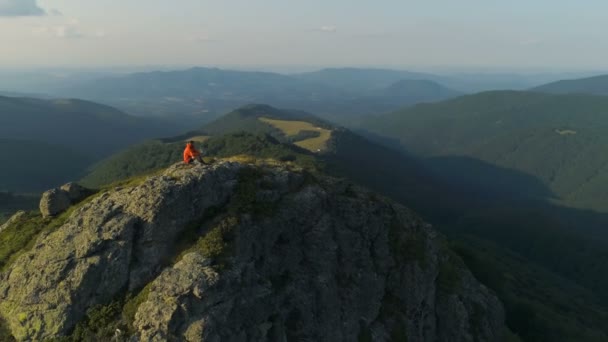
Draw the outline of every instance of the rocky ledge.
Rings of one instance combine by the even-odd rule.
[[[96,194],[81,202],[57,228],[39,234],[34,245],[0,273],[0,314],[13,337],[20,341],[54,338],[129,341],[500,341],[505,330],[502,306],[496,297],[473,277],[459,258],[448,249],[443,238],[408,209],[342,180],[307,173],[293,166],[280,163],[253,164],[223,161],[210,165],[189,167],[177,164],[156,175]]]

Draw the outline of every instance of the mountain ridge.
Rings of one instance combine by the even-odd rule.
[[[354,116],[384,112],[414,103],[440,100],[455,94],[446,90],[437,94],[437,89],[417,86],[416,95],[411,94],[400,100],[401,96],[388,97],[378,91],[404,79],[422,80],[428,74],[403,72],[392,70],[379,71],[350,69],[346,73],[370,73],[373,80],[378,71],[387,75],[381,75],[379,86],[367,86],[366,76],[353,82],[341,82],[336,83],[319,81],[299,74],[288,75],[270,72],[244,71],[214,68],[196,67],[184,70],[161,71],[129,74],[87,82],[57,91],[61,95],[68,95],[104,102],[140,116],[149,116],[178,118],[187,127],[198,122],[208,122],[226,113],[250,103],[267,103],[276,107],[294,108],[313,112],[332,120]],[[440,77],[432,77],[433,82],[442,82]],[[358,86],[352,86],[355,82]]]
[[[209,165],[189,167],[179,163],[154,176],[148,177],[137,183],[107,190],[86,200],[51,224],[53,228],[41,234],[33,246],[0,273],[0,312],[14,336],[19,340],[66,336],[99,339],[114,337],[120,341],[136,335],[142,341],[178,338],[189,340],[228,339],[244,335],[252,339],[281,339],[302,338],[344,340],[385,337],[447,341],[497,340],[507,334],[501,304],[491,292],[477,282],[457,256],[447,250],[441,237],[409,210],[346,182],[323,176],[312,176],[289,164],[266,161],[250,164],[226,160]],[[124,301],[114,299],[127,295],[125,291],[135,294]],[[425,315],[409,315],[421,311]]]
[[[601,266],[606,258],[603,234],[595,229],[608,219],[591,213],[558,207],[538,200],[523,199],[511,183],[519,181],[541,198],[551,197],[551,191],[534,177],[512,169],[504,169],[475,159],[458,157],[435,161],[430,164],[397,150],[372,143],[346,129],[317,120],[291,114],[281,115],[283,111],[275,109],[269,113],[266,106],[253,106],[223,118],[221,126],[207,132],[203,129],[156,145],[135,150],[119,159],[114,159],[115,165],[109,170],[124,170],[123,166],[138,164],[136,156],[141,155],[148,161],[160,153],[168,161],[179,159],[184,141],[190,137],[211,134],[200,146],[209,163],[215,158],[243,154],[250,155],[249,159],[271,158],[303,165],[311,172],[321,172],[357,183],[398,201],[413,209],[456,241],[471,235],[479,239],[500,245],[507,253],[497,251],[472,259],[467,256],[480,254],[476,244],[465,243],[465,248],[459,248],[459,254],[466,256],[477,276],[498,293],[506,306],[509,327],[525,340],[552,341],[538,337],[557,336],[571,338],[585,336],[591,340],[601,341],[607,333],[600,322],[606,317],[604,284],[607,280]],[[329,148],[323,153],[307,151],[294,146],[283,131],[258,119],[269,116],[286,124],[301,120],[312,120],[309,126],[321,126],[332,131]],[[560,299],[581,292],[571,287],[553,283],[561,277],[585,287],[586,291],[595,295],[590,297],[588,306],[565,302]],[[496,279],[508,279],[513,271],[522,275],[523,279],[505,286],[496,286]],[[482,174],[478,177],[465,177],[460,184],[452,184],[449,171],[454,168],[456,174]],[[546,271],[541,273],[525,268],[527,263],[540,265]],[[514,284],[526,283],[530,290],[523,293]],[[585,322],[572,322],[571,316],[585,317]],[[486,265],[486,260],[500,259],[500,264]],[[548,291],[553,294],[550,301],[542,294]],[[534,312],[544,312],[543,316],[537,319]],[[573,269],[583,270],[584,277]],[[149,169],[144,169],[130,175],[135,175]],[[501,100],[508,104],[508,96]],[[528,101],[536,102],[532,96]]]
[[[176,134],[178,130],[170,123],[154,119],[134,117],[109,106],[79,99],[43,99],[0,96],[0,159],[2,166],[0,173],[0,191],[8,191],[25,193],[41,191],[63,183],[69,179],[78,179],[85,173],[88,166],[132,144],[151,138]]]
[[[603,96],[608,95],[608,75],[600,75],[591,77],[575,79],[561,80],[536,87],[531,89],[533,91],[556,94],[580,94],[603,95]]]
[[[57,99],[47,100],[30,98],[0,97],[0,109],[7,114],[0,116],[0,137],[7,139],[35,140],[62,145],[73,148],[84,153],[92,152],[103,156],[129,144],[150,137],[167,134],[172,131],[167,124],[148,119],[137,118],[109,106],[89,101],[76,99]],[[106,136],[113,136],[112,140],[104,141]]]
[[[346,88],[351,87],[359,91],[364,90],[371,90],[384,88],[403,79],[427,79],[435,81],[439,80],[441,77],[433,74],[418,72],[384,69],[346,68],[327,68],[312,72],[296,74],[293,76],[302,79],[322,83],[336,87]]]
[[[174,144],[169,147],[173,152],[168,151],[162,152],[163,167],[169,165],[168,155],[174,155],[181,149],[177,145],[194,136],[209,136],[209,140],[201,143],[202,150],[212,157],[219,152],[222,157],[228,156],[220,151],[225,147],[230,148],[230,155],[239,154],[246,154],[258,157],[293,158],[314,168],[319,167],[333,176],[346,176],[376,191],[388,193],[399,198],[407,198],[412,205],[416,203],[429,203],[433,201],[432,196],[428,195],[428,189],[434,180],[427,176],[428,172],[412,157],[370,141],[341,126],[335,125],[306,112],[280,109],[265,105],[253,104],[236,110],[221,117],[197,130],[161,141],[166,144]],[[319,152],[307,151],[295,145],[301,139],[308,139],[308,135],[297,136],[295,141],[279,129],[265,122],[260,118],[271,118],[285,121],[302,120],[332,132],[324,150]],[[86,179],[101,178],[101,173],[113,173],[116,168],[123,170],[129,168],[128,159],[137,157],[127,151],[123,161],[108,159],[106,164],[116,164],[105,171],[92,169],[98,175]],[[379,178],[395,181],[391,186],[385,186],[382,181],[372,181]],[[148,154],[148,148],[142,145],[142,153]],[[92,182],[87,184],[100,187],[101,183]],[[154,151],[158,153],[165,150],[158,147]],[[264,153],[258,156],[258,149]],[[263,151],[273,151],[268,155]]]
[[[561,95],[514,91],[495,91],[464,96],[439,103],[419,105],[364,121],[360,126],[378,134],[398,139],[403,147],[419,156],[427,158],[456,156],[472,157],[501,167],[512,168],[529,174],[538,178],[568,205],[599,210],[605,209],[608,202],[597,188],[603,188],[604,168],[601,150],[608,146],[608,142],[602,133],[608,125],[608,116],[603,114],[608,108],[608,97],[582,94]],[[527,189],[513,185],[525,195]],[[560,149],[560,154],[548,153]]]

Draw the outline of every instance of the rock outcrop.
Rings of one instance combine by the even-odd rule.
[[[341,180],[311,175],[283,164],[256,166],[224,161],[211,165],[187,167],[176,165],[138,185],[115,189],[98,195],[84,203],[56,230],[39,236],[33,248],[18,258],[0,277],[0,312],[17,340],[37,340],[69,334],[91,306],[107,304],[131,291],[145,290],[125,339],[136,341],[466,341],[500,341],[504,328],[503,308],[497,298],[486,288],[475,280],[462,262],[445,246],[443,238],[406,208]]]
[[[90,195],[92,191],[81,186],[75,183],[68,183],[58,188],[52,189],[44,192],[41,198],[39,208],[43,217],[53,217],[67,210],[71,205],[76,203]]]
[[[81,200],[88,196],[92,193],[91,190],[84,187],[76,183],[71,182],[66,184],[65,184],[59,188],[61,190],[65,192],[72,203],[76,203]]]
[[[26,213],[25,211],[18,211],[9,218],[4,224],[0,225],[0,233],[11,225],[18,221],[27,214]]]
[[[66,192],[60,189],[55,188],[47,191],[43,193],[40,202],[39,208],[41,213],[43,217],[51,217],[61,213],[66,210],[71,206],[71,202]]]

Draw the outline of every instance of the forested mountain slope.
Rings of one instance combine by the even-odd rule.
[[[516,170],[537,178],[551,192],[542,194],[535,192],[535,188],[526,186],[525,182],[513,181],[502,186],[532,197],[549,197],[568,205],[604,211],[608,209],[608,150],[608,97],[584,95],[551,95],[538,93],[505,91],[476,94],[434,104],[419,105],[379,117],[371,118],[360,127],[380,134],[397,139],[404,148],[424,158],[431,158],[429,165],[447,176],[451,172],[452,176],[466,183],[467,173],[476,170],[476,165],[469,163],[454,164],[449,157],[470,157],[499,167]],[[447,162],[450,168],[442,167]]]

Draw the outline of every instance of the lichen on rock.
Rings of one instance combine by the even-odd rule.
[[[404,339],[411,341],[497,341],[504,331],[503,309],[496,297],[475,279],[457,257],[448,250],[441,236],[408,209],[343,180],[310,174],[280,162],[260,166],[221,161],[212,165],[185,166],[177,164],[137,185],[114,189],[98,195],[74,211],[62,226],[39,237],[31,251],[23,254],[0,277],[0,311],[12,333],[19,340],[34,340],[69,335],[90,308],[111,303],[127,293],[141,293],[129,299],[115,319],[127,321],[129,339],[140,341],[248,341],[267,340],[356,341],[361,338],[377,341]]]
[[[77,203],[94,192],[75,183],[68,183],[60,187],[49,190],[42,194],[39,206],[40,211],[43,217],[53,217],[65,211],[72,205]]]

